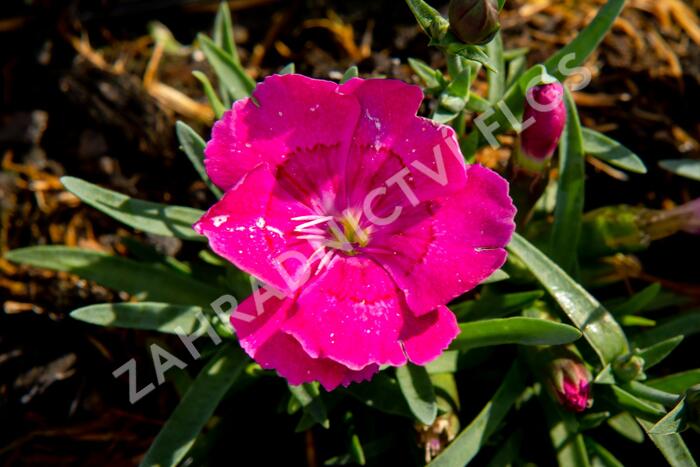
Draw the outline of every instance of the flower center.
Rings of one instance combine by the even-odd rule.
[[[304,216],[292,219],[301,222],[295,229],[299,239],[309,241],[317,251],[325,253],[326,248],[332,251],[340,251],[348,255],[355,255],[359,253],[359,249],[368,245],[372,230],[371,226],[362,227],[362,210],[346,209],[339,215],[320,215]]]

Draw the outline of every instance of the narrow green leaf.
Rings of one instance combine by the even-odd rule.
[[[592,155],[622,169],[635,173],[643,174],[647,173],[647,169],[642,160],[635,154],[623,145],[603,134],[588,128],[582,128],[584,150],[586,154]]]
[[[581,337],[581,332],[571,326],[543,319],[519,317],[476,321],[460,324],[460,333],[451,345],[451,348],[464,349],[503,344],[541,345],[559,345],[572,342]]]
[[[439,123],[447,123],[458,117],[464,108],[466,103],[469,99],[470,94],[471,72],[470,68],[466,67],[456,76],[443,92],[440,96],[439,105],[434,114],[432,119]]]
[[[689,408],[685,397],[682,397],[672,409],[662,418],[651,427],[648,431],[649,434],[658,435],[668,435],[681,432],[687,429],[688,415]]]
[[[246,355],[236,346],[225,344],[198,375],[150,447],[140,465],[144,467],[161,466],[175,466],[182,461],[220,402],[231,387],[238,378],[248,361]]]
[[[683,393],[692,386],[700,384],[700,369],[694,369],[650,380],[646,382],[647,385],[657,389],[672,393],[681,394]]]
[[[196,317],[202,312],[202,307],[176,305],[153,302],[143,302],[139,303],[110,303],[91,305],[74,310],[70,314],[72,318],[89,323],[102,326],[149,330],[175,334],[191,334],[201,329],[206,323]]]
[[[504,52],[503,51],[503,42],[500,30],[496,35],[493,40],[486,45],[486,51],[491,59],[495,69],[493,70],[487,70],[488,90],[488,102],[495,103],[501,99],[505,92],[506,78]]]
[[[294,74],[296,71],[294,62],[290,62],[290,63],[284,66],[278,73],[278,74],[283,75],[290,74]]]
[[[507,373],[502,383],[495,393],[493,397],[470,424],[452,441],[442,453],[429,464],[430,467],[448,467],[463,466],[469,463],[476,455],[489,438],[496,430],[498,426],[505,417],[517,398],[525,388],[524,376],[518,362]]]
[[[449,23],[436,9],[432,7],[423,0],[406,0],[407,5],[415,17],[418,23],[425,33],[433,39],[440,39],[449,28]]]
[[[506,272],[501,269],[497,269],[499,270],[494,271],[491,275],[479,284],[482,285],[494,283],[506,280],[510,278],[510,277]]]
[[[574,101],[568,90],[564,87],[567,112],[567,123],[560,141],[559,152],[559,179],[551,238],[551,246],[552,258],[563,270],[573,276],[577,269],[577,256],[574,252],[578,251],[578,245],[582,223],[584,202],[585,163],[583,151],[583,142],[578,112]]]
[[[543,395],[541,396],[548,421],[550,438],[554,448],[559,466],[564,467],[590,467],[590,462],[588,457],[583,435],[580,432],[580,428],[576,417],[572,414],[561,409],[559,406],[555,405],[551,399]]]
[[[584,437],[584,441],[586,446],[591,453],[596,456],[602,466],[607,467],[625,467],[611,452],[601,445],[592,439],[588,437]]]
[[[609,0],[599,11],[593,20],[578,34],[576,38],[549,58],[545,63],[548,72],[558,79],[562,81],[568,76],[572,69],[582,65],[603,39],[612,26],[615,20],[622,10],[625,0]]]
[[[133,295],[138,295],[144,300],[181,304],[207,305],[222,295],[221,291],[186,275],[160,265],[138,262],[125,258],[84,249],[61,246],[39,246],[17,249],[9,252],[4,256],[8,260],[37,267],[72,273],[110,288],[125,291]]]
[[[681,397],[677,394],[669,393],[649,386],[638,381],[633,380],[621,385],[624,390],[635,396],[645,400],[659,404],[665,407],[674,406]]]
[[[171,206],[153,202],[133,199],[128,196],[95,185],[74,177],[62,177],[61,181],[66,189],[86,203],[115,219],[131,227],[154,234],[166,236],[172,236],[188,240],[205,240],[193,230],[192,225],[205,213],[196,209],[180,206]]]
[[[359,76],[359,71],[357,66],[350,66],[344,73],[340,81],[340,85],[348,81],[353,78],[355,78]]]
[[[611,428],[624,437],[638,444],[643,443],[645,438],[645,433],[632,416],[627,412],[623,412],[609,419],[607,423]]]
[[[227,1],[221,1],[215,20],[213,38],[214,36],[214,43],[218,46],[232,58],[235,63],[240,64],[240,62],[235,43],[232,21],[229,6]]]
[[[683,314],[663,321],[654,328],[643,332],[635,336],[634,341],[637,346],[642,347],[648,347],[671,338],[678,336],[688,336],[700,332],[700,310],[696,309]]]
[[[663,160],[659,162],[659,166],[677,175],[694,180],[700,181],[700,161],[687,159],[672,159],[670,160]]]
[[[430,90],[440,89],[446,84],[441,72],[432,68],[427,64],[421,60],[413,58],[408,58],[409,65],[416,75],[422,80],[426,87]]]
[[[665,358],[681,343],[685,336],[680,335],[657,343],[647,348],[639,350],[637,354],[645,360],[644,369],[647,370],[660,362]]]
[[[396,377],[400,388],[408,405],[418,421],[426,425],[432,425],[437,415],[437,406],[434,389],[428,373],[424,367],[409,363],[396,369]]]
[[[220,119],[224,112],[225,112],[225,108],[221,101],[214,90],[211,83],[206,75],[200,71],[196,70],[191,73],[201,83],[205,94],[212,108],[217,119]]]
[[[205,141],[190,127],[182,121],[176,121],[176,133],[183,152],[185,153],[202,180],[206,183],[212,193],[219,199],[222,195],[222,191],[212,183],[207,174],[204,164],[204,152],[206,145]]]
[[[383,373],[379,373],[373,377],[371,381],[350,385],[345,391],[368,406],[389,414],[402,416],[412,419],[414,418],[413,414],[406,401],[396,380]]]
[[[235,100],[241,99],[250,96],[255,86],[255,82],[245,71],[240,64],[236,63],[232,57],[205,35],[199,34],[197,37],[202,51],[213,68],[219,79],[233,98]]]
[[[499,318],[519,311],[530,305],[543,296],[545,292],[538,290],[533,291],[506,294],[500,294],[484,292],[478,300],[465,301],[455,305],[451,305],[450,308],[457,316],[459,321],[473,321],[486,318]]]
[[[657,420],[666,413],[659,405],[644,401],[615,385],[605,386],[606,388],[601,387],[601,392],[605,389],[604,398],[608,399],[618,407],[629,412],[635,416],[647,419]]]
[[[508,248],[510,252],[520,259],[530,270],[552,296],[575,325],[582,331],[584,336],[596,352],[603,364],[611,363],[618,357],[629,353],[629,345],[622,329],[612,316],[599,302],[545,255],[521,236],[515,233]]]
[[[609,307],[612,312],[617,316],[636,314],[646,310],[646,308],[658,295],[661,291],[661,285],[658,283],[653,283],[628,299],[623,303],[619,305]]]
[[[698,467],[680,434],[663,435],[649,434],[650,438],[660,451],[672,467]],[[653,427],[653,423],[643,420],[638,421],[647,431]]]
[[[517,461],[521,458],[522,452],[522,440],[523,436],[521,430],[517,430],[506,441],[506,442],[499,446],[498,450],[494,456],[490,461],[487,467],[500,467],[517,465]]]
[[[314,422],[326,428],[330,428],[330,423],[328,417],[326,408],[321,396],[318,383],[306,383],[298,386],[289,385],[290,393],[296,398],[303,408],[305,413],[309,414]],[[304,431],[309,428],[305,426],[301,429],[297,428],[297,431]]]
[[[459,351],[445,351],[436,359],[425,365],[425,367],[429,374],[450,373],[456,372],[458,368]]]
[[[619,322],[623,326],[630,327],[634,326],[639,327],[652,327],[656,326],[656,321],[646,318],[638,316],[630,315],[625,315],[620,318]]]

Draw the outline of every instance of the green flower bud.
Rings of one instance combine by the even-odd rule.
[[[456,36],[463,42],[467,44],[478,45],[482,45],[491,41],[500,29],[499,18],[499,13],[497,0],[453,0],[450,2],[448,16],[451,29]]]

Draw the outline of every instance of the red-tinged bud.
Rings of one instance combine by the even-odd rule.
[[[558,82],[543,84],[529,88],[526,94],[522,126],[523,130],[520,134],[513,154],[509,162],[509,177],[511,184],[511,194],[518,209],[516,222],[521,228],[528,222],[534,206],[541,196],[547,186],[550,160],[557,146],[566,123],[567,113],[564,101],[564,87]]]
[[[524,162],[530,162],[541,163],[550,159],[556,149],[567,120],[567,113],[564,101],[564,89],[560,82],[535,86],[527,90],[523,118],[524,129],[520,135],[519,157]]]
[[[449,5],[448,16],[451,30],[463,43],[474,45],[482,45],[488,43],[493,39],[500,28],[499,19],[499,13],[497,0],[452,0]]]
[[[590,407],[592,403],[590,395],[592,376],[579,356],[567,347],[556,346],[545,351],[545,355],[551,358],[547,363],[547,385],[550,392],[557,401],[568,410],[575,412],[581,412]]]

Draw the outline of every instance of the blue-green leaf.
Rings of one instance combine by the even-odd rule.
[[[348,81],[353,78],[355,78],[359,76],[359,71],[357,66],[350,66],[344,73],[340,81],[340,85]]]
[[[646,382],[647,385],[657,389],[672,393],[681,394],[685,392],[689,388],[700,383],[700,369],[695,369],[669,375],[660,378],[652,379]]]
[[[700,310],[696,309],[663,321],[656,327],[636,335],[634,339],[635,344],[640,347],[648,347],[660,342],[679,336],[688,336],[700,332]]]
[[[140,464],[142,467],[163,466],[176,466],[183,460],[199,434],[213,414],[219,403],[238,378],[248,361],[246,355],[236,346],[225,344],[202,370],[187,391],[185,395],[159,433]]]
[[[631,172],[636,173],[643,174],[647,173],[647,169],[642,160],[635,154],[623,145],[603,134],[588,128],[582,128],[584,150],[586,154],[592,155],[607,162],[612,165]]]
[[[227,1],[221,1],[215,20],[213,33],[214,43],[218,46],[232,58],[234,62],[240,64],[240,62],[235,43],[230,9]]]
[[[514,317],[477,321],[459,324],[460,333],[451,345],[451,348],[464,349],[503,344],[541,345],[559,345],[572,342],[580,338],[581,332],[572,326],[542,319],[522,317]]]
[[[190,334],[200,330],[206,323],[197,318],[202,312],[202,308],[197,306],[187,306],[153,302],[142,302],[140,303],[109,303],[92,305],[77,309],[70,313],[71,317],[75,319],[97,325],[104,326],[158,331],[159,332],[175,334],[181,333]]]
[[[663,160],[659,162],[659,166],[677,175],[695,180],[700,182],[700,161],[687,159],[672,159],[670,160]]]
[[[212,108],[217,119],[221,118],[221,117],[225,111],[225,107],[215,92],[211,83],[206,75],[200,71],[196,70],[191,73],[201,83],[205,94]]]
[[[560,141],[559,152],[559,179],[557,189],[556,205],[554,213],[554,220],[551,237],[551,257],[564,271],[574,276],[577,269],[577,252],[582,223],[584,202],[585,162],[583,150],[583,141],[578,113],[572,96],[565,87],[565,100],[567,112],[567,123]]]
[[[644,369],[647,370],[660,362],[668,356],[683,340],[684,336],[679,335],[652,345],[652,346],[640,350],[636,353],[644,359]]]
[[[123,257],[113,256],[95,251],[63,246],[39,246],[13,250],[4,255],[7,260],[37,267],[72,273],[110,288],[125,291],[144,300],[189,305],[208,305],[223,294],[220,290],[197,280],[189,276],[157,264],[137,262]]]
[[[661,452],[672,467],[698,467],[680,434],[658,435],[649,433],[649,437]],[[653,423],[643,420],[639,420],[639,423],[648,431],[653,427]]]
[[[622,329],[612,316],[599,302],[545,255],[521,236],[515,233],[508,248],[512,254],[519,258],[552,296],[575,325],[582,331],[584,336],[599,356],[603,364],[612,363],[616,358],[629,353],[629,345]]]
[[[166,236],[172,236],[188,240],[205,240],[193,230],[192,225],[205,213],[196,209],[180,206],[173,206],[147,201],[133,199],[126,195],[112,191],[73,177],[62,177],[61,181],[65,188],[89,205],[117,220],[129,226],[149,233]]]
[[[546,61],[545,65],[550,74],[561,80],[565,78],[573,68],[581,66],[598,46],[612,26],[615,20],[622,10],[625,0],[609,0],[599,11],[593,20],[579,33],[575,39],[559,50]]]
[[[205,35],[199,34],[197,37],[202,51],[211,65],[220,81],[235,101],[250,96],[255,86],[255,82],[246,72],[239,63],[236,63],[234,59],[226,52]]]
[[[206,183],[212,193],[219,199],[222,195],[222,191],[212,183],[207,174],[204,164],[204,152],[206,145],[205,141],[190,127],[181,120],[176,123],[176,133],[183,152],[185,153],[202,180]]]
[[[437,406],[434,389],[429,375],[424,367],[409,363],[396,369],[396,377],[400,388],[409,407],[417,420],[426,425],[432,425],[437,415]]]
[[[545,292],[538,290],[533,291],[512,293],[510,294],[500,294],[484,292],[477,300],[464,301],[455,305],[450,305],[450,309],[457,315],[459,321],[473,321],[486,318],[499,318],[519,311],[530,305],[543,296]]]
[[[314,422],[319,424],[325,428],[329,428],[330,424],[328,417],[326,408],[321,396],[318,383],[307,383],[296,386],[289,385],[290,391],[304,409],[304,413],[308,414]],[[296,431],[304,431],[311,426],[298,426]]]
[[[430,467],[450,467],[463,466],[469,463],[476,455],[489,438],[496,430],[498,426],[505,417],[518,396],[522,393],[525,388],[524,377],[518,363],[511,368],[492,398],[475,418],[447,447],[442,453],[429,464]]]

